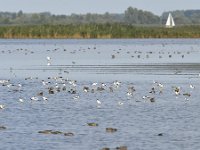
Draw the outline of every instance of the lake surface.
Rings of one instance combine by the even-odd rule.
[[[100,40],[26,40],[28,39],[14,40],[0,40],[0,104],[3,108],[0,112],[1,117],[0,126],[1,139],[0,143],[2,149],[41,149],[101,150],[106,147],[113,150],[121,146],[125,146],[130,150],[141,150],[196,149],[200,149],[200,129],[199,124],[200,104],[199,100],[200,94],[200,39],[140,39],[130,40],[126,39]],[[45,130],[49,130],[63,132],[59,134],[46,133],[37,133]],[[116,132],[107,132],[105,128],[116,128]],[[64,133],[73,133],[73,136],[65,136]],[[90,126],[89,123],[98,124],[98,126]]]

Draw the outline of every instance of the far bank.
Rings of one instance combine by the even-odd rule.
[[[181,26],[177,26],[173,28],[166,28],[163,26],[137,26],[131,25],[119,24],[115,23],[117,24],[83,24],[55,25],[28,25],[22,26],[24,25],[16,26],[0,26],[0,38],[6,39],[17,38],[33,38],[44,39],[42,38],[49,39],[91,39],[96,39],[100,38],[101,39],[124,38],[200,38],[200,25]]]

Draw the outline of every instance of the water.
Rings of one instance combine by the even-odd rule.
[[[200,39],[169,39],[127,40],[123,39],[121,40],[0,40],[0,80],[9,80],[8,83],[1,83],[0,90],[0,104],[6,107],[0,110],[1,117],[0,126],[4,126],[7,128],[0,130],[1,135],[1,149],[71,149],[75,150],[84,149],[86,150],[91,149],[100,150],[106,147],[113,149],[120,146],[127,146],[128,149],[150,150],[161,149],[200,149],[199,106],[200,74],[200,64],[199,60],[200,52]],[[75,136],[65,136],[62,134],[42,134],[37,132],[45,130],[51,130],[64,132],[72,132]],[[105,132],[108,127],[116,128],[118,132],[110,133]],[[91,127],[86,123],[98,123],[98,127]],[[43,96],[47,97],[48,101],[43,100],[42,96],[37,95],[43,91]],[[175,93],[175,89],[180,87],[180,92],[177,96]],[[53,88],[54,94],[49,94],[49,87]],[[84,92],[84,87],[89,87],[89,92]],[[33,96],[37,97],[38,101],[30,100]],[[115,86],[116,81],[120,82],[120,86]],[[106,90],[98,91],[98,86]],[[156,93],[151,93],[153,86]],[[101,101],[100,106],[96,101],[97,99]],[[135,91],[131,92],[131,87],[134,87]],[[47,56],[51,57],[50,61],[46,59]],[[149,101],[152,97],[156,102]],[[23,103],[19,101],[19,98],[23,99]],[[93,82],[97,82],[97,85],[92,85]],[[126,92],[132,93],[129,97]],[[149,96],[149,98],[143,98],[143,96]],[[105,88],[102,83],[106,84]],[[50,66],[46,64],[50,62]],[[72,94],[72,90],[76,92]]]

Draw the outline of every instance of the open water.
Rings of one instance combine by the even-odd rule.
[[[26,40],[28,39],[17,40],[0,40],[0,104],[2,108],[0,110],[0,129],[1,139],[0,141],[1,149],[31,149],[35,150],[52,149],[60,150],[64,149],[77,150],[101,150],[106,147],[113,150],[120,146],[124,146],[130,150],[152,150],[185,149],[189,150],[200,149],[200,121],[199,117],[200,111],[200,92],[200,39],[141,39],[129,40],[126,39],[100,40]],[[118,130],[114,132],[108,132],[105,128],[113,128]],[[48,133],[40,133],[45,130],[53,130]],[[63,133],[71,133],[70,137]],[[56,133],[52,131],[60,131]]]

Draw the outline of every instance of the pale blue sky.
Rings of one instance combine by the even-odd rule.
[[[21,10],[24,12],[41,12],[48,11],[55,14],[69,14],[73,13],[80,14],[84,14],[88,12],[95,13],[103,13],[107,12],[116,13],[123,13],[125,9],[130,6],[135,7],[139,9],[147,10],[152,12],[160,16],[162,12],[170,10],[175,10],[196,9],[200,9],[200,0],[0,0],[0,11],[4,11],[19,12],[17,11]]]

